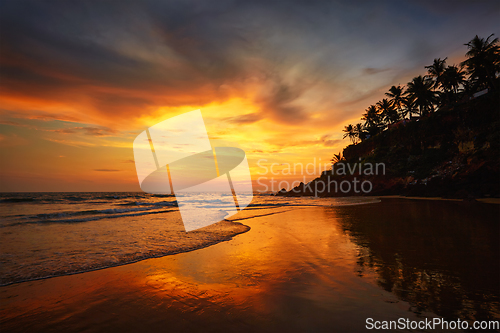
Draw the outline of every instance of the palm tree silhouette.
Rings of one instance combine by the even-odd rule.
[[[421,76],[417,77],[413,78],[413,80],[407,84],[407,88],[406,92],[409,98],[414,99],[415,106],[418,107],[420,116],[427,114],[429,112],[434,112],[434,103],[437,101],[436,94],[432,89],[434,82]]]
[[[401,116],[402,112],[402,108],[404,100],[404,90],[399,84],[396,88],[396,86],[392,86],[389,90],[390,91],[384,94],[389,97],[390,97],[390,101],[392,106],[396,108],[397,111]]]
[[[464,87],[465,81],[465,74],[461,67],[454,65],[447,67],[441,77],[441,85],[443,89],[440,100],[441,105],[445,105],[449,103],[453,103],[457,101],[458,97],[458,92],[460,87]]]
[[[350,124],[346,126],[345,127],[343,131],[344,132],[346,133],[343,135],[343,139],[345,139],[347,137],[349,137],[353,144],[354,143],[355,143],[357,136],[353,125],[351,124]]]
[[[489,39],[495,34],[492,34],[485,39],[480,38],[476,35],[471,41],[465,44],[468,48],[466,55],[467,59],[461,63],[466,68],[469,75],[469,80],[472,81],[475,90],[487,88],[495,89],[497,85],[495,81],[497,81],[496,75],[500,70],[500,47],[497,45],[499,41],[499,38]]]
[[[428,71],[428,73],[427,77],[433,79],[433,87],[436,91],[437,90],[441,84],[441,78],[445,70],[445,68],[447,57],[442,60],[439,58],[434,59],[434,60],[433,64],[429,66],[425,66],[425,67]]]
[[[367,136],[367,132],[364,129],[362,124],[361,123],[357,123],[354,128],[356,135],[361,141],[363,141],[365,140]]]
[[[464,84],[465,80],[465,74],[461,68],[455,65],[447,67],[442,75],[441,80],[442,87],[445,92],[452,92],[457,95],[460,86]]]
[[[411,119],[412,117],[412,115],[416,113],[418,114],[418,110],[415,105],[415,99],[409,96],[406,96],[402,102],[404,107],[401,114],[403,118],[407,118],[405,117],[409,115]]]
[[[333,165],[344,160],[344,157],[342,156],[342,152],[337,153],[339,154],[334,154],[331,160],[332,164]]]
[[[369,136],[376,136],[384,127],[384,123],[392,124],[409,115],[417,114],[422,116],[435,111],[436,106],[443,109],[456,103],[460,95],[465,96],[471,95],[481,89],[488,88],[494,91],[500,87],[500,51],[499,38],[493,38],[494,33],[486,38],[480,38],[476,35],[469,43],[465,44],[468,48],[466,55],[467,59],[459,65],[446,66],[446,59],[435,58],[432,65],[426,66],[427,74],[415,77],[406,85],[406,90],[401,85],[393,86],[385,93],[386,98],[367,108],[361,119],[366,123],[346,126],[344,138],[349,137],[354,144],[357,139],[363,141]]]
[[[381,120],[381,117],[377,108],[375,105],[370,105],[365,111],[361,120],[365,120],[365,122],[364,126],[368,132],[371,136],[375,135],[379,132]]]
[[[378,102],[377,105],[379,109],[379,111],[383,119],[386,123],[391,124],[399,120],[399,115],[398,113],[387,99],[383,99],[383,100]]]

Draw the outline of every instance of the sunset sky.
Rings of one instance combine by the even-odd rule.
[[[499,37],[500,1],[429,1],[149,1],[1,1],[0,6],[0,121],[1,191],[140,191],[133,159],[132,143],[135,137],[148,127],[160,121],[185,112],[201,109],[210,139],[246,150],[254,180],[260,176],[257,161],[262,158],[261,164],[326,162],[350,143],[342,138],[342,129],[346,124],[358,122],[365,108],[381,99],[391,85],[406,84],[412,77],[425,73],[424,66],[431,64],[434,58],[448,57],[449,64],[462,62],[466,49],[464,44],[475,36],[486,37],[493,33]]]

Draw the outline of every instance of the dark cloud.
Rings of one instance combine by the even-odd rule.
[[[63,128],[65,129],[50,130],[53,132],[65,134],[73,134],[77,132],[76,129],[72,128]]]
[[[239,116],[231,117],[223,119],[225,121],[232,123],[241,125],[254,123],[262,119],[263,115],[259,113],[249,113],[251,114],[247,114]]]
[[[348,107],[354,105],[359,105],[362,101],[363,103],[380,95],[381,95],[380,87],[375,87],[371,90],[363,93],[346,100],[340,103],[339,104],[340,107]],[[368,105],[365,106],[368,107]]]
[[[2,121],[0,121],[0,124],[4,125],[17,126],[25,126],[17,122],[5,120]]]
[[[384,72],[391,70],[390,68],[374,68],[368,67],[363,69],[363,73],[368,75],[372,75]]]
[[[303,108],[293,103],[301,96],[305,89],[299,85],[291,85],[280,82],[276,82],[276,84],[272,87],[267,95],[259,100],[258,101],[262,108],[265,114],[278,121],[284,123],[299,123],[304,121],[307,117]]]
[[[121,93],[109,93],[97,92],[95,93],[89,93],[90,102],[95,108],[97,110],[102,114],[105,114],[113,112],[119,114],[139,112],[142,113],[148,110],[154,103],[153,101],[146,98],[137,97],[131,96],[127,96],[127,94]],[[123,112],[126,110],[131,110],[128,112]]]
[[[332,147],[340,144],[343,143],[343,140],[337,139],[333,140],[327,140],[323,141],[323,145],[326,147]]]
[[[48,114],[35,111],[29,116],[29,119],[32,119],[44,121],[52,121],[56,120],[57,121],[74,122],[78,122],[80,119],[67,115],[63,114]]]
[[[79,133],[90,136],[99,137],[106,136],[110,136],[117,133],[116,131],[109,128],[101,127],[74,127],[70,128],[64,128],[52,130],[47,131],[65,134],[72,134]]]
[[[78,1],[5,1],[0,4],[0,75],[3,94],[87,105],[99,114],[111,119],[146,114],[153,106],[200,105],[228,98],[228,92],[220,87],[228,86],[237,91],[248,89],[248,81],[259,87],[255,102],[262,106],[260,116],[234,117],[234,123],[252,123],[260,117],[268,117],[279,123],[290,124],[307,123],[315,106],[302,102],[309,96],[323,100],[323,110],[370,93],[381,85],[391,85],[390,79],[407,78],[408,73],[432,62],[433,57],[445,57],[439,52],[454,52],[476,34],[487,36],[493,32],[500,9],[499,2],[435,1],[365,1],[361,2],[337,1],[216,1]],[[360,88],[359,72],[378,78],[370,89]],[[339,87],[337,95],[323,88],[321,95],[312,93],[317,85],[324,87]]]
[[[331,135],[327,135],[329,134],[322,136],[319,141],[320,142],[326,147],[331,147],[342,143],[344,141],[340,139],[330,139]]]
[[[116,133],[116,131],[108,128],[100,127],[81,127],[77,128],[74,128],[81,131],[85,134],[91,136],[108,136]]]

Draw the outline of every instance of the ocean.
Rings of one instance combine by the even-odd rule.
[[[278,213],[296,206],[339,206],[364,204],[378,202],[377,198],[289,198],[264,195],[255,195],[249,207],[228,219],[195,231],[185,232],[174,195],[153,195],[141,192],[93,193],[0,193],[0,285],[5,285],[57,276],[73,274],[126,264],[146,259],[190,251],[228,240],[240,233],[250,230],[238,221],[254,217]],[[217,200],[211,193],[205,193],[203,203],[210,205]]]
[[[174,197],[134,193],[12,193],[1,195],[0,292],[0,325],[5,332],[88,331],[145,331],[200,332],[234,330],[245,332],[269,331],[278,332],[365,332],[368,318],[380,321],[410,320],[414,322],[439,318],[449,322],[460,320],[471,328],[474,322],[495,326],[500,320],[500,260],[499,205],[474,201],[395,198],[315,198],[309,197],[291,198],[255,195],[250,206],[238,213],[206,227],[186,233]],[[206,207],[226,200],[212,194],[200,194]],[[400,331],[415,331],[411,326]]]

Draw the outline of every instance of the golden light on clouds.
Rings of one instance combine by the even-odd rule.
[[[279,2],[265,5],[246,2],[223,9],[211,4],[187,6],[180,3],[95,3],[89,7],[82,3],[65,6],[39,2],[31,3],[28,11],[22,2],[11,2],[0,13],[0,128],[1,178],[3,191],[83,191],[139,190],[133,162],[132,143],[135,136],[146,128],[164,119],[197,109],[201,109],[212,144],[236,146],[245,150],[253,173],[257,174],[259,158],[270,164],[326,162],[349,143],[341,138],[344,125],[358,122],[365,108],[381,99],[391,85],[407,82],[436,56],[458,59],[464,50],[456,48],[469,40],[470,28],[463,24],[463,13],[477,26],[474,34],[489,35],[496,25],[495,10],[483,10],[465,3],[457,4],[452,14],[443,6],[412,3],[403,8],[377,3],[367,3],[362,7],[347,3],[339,9],[335,2],[311,6],[292,1],[285,6]],[[433,12],[424,25],[415,12]],[[440,25],[439,17],[447,17],[447,26]]]

